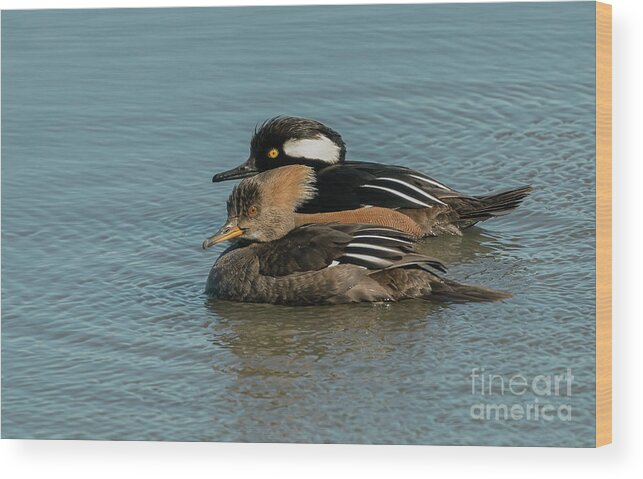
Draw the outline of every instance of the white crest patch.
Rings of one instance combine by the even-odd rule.
[[[331,164],[339,162],[340,158],[341,148],[326,136],[320,134],[317,138],[311,139],[294,139],[286,141],[283,146],[283,151],[289,156],[295,158],[304,158],[314,160],[320,160]]]

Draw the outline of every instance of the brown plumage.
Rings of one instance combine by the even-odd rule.
[[[384,226],[396,229],[406,233],[415,238],[419,238],[423,236],[423,230],[421,226],[408,216],[395,210],[377,207],[369,207],[343,211],[307,214],[303,213],[295,213],[295,222],[296,226],[317,223],[342,223],[365,224]]]
[[[222,253],[210,271],[206,285],[206,293],[213,297],[237,301],[300,305],[398,301],[412,298],[458,300],[491,301],[510,297],[508,293],[475,286],[463,285],[439,276],[445,269],[440,261],[416,252],[412,235],[389,227],[372,224],[344,224],[335,222],[298,226],[297,206],[314,192],[312,169],[301,165],[295,165],[272,170],[244,180],[234,189],[228,202],[228,219],[218,233],[204,242],[204,249],[226,240],[234,240],[233,245]],[[369,212],[356,212],[355,218],[369,216]]]

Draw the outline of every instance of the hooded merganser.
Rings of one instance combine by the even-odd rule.
[[[436,272],[445,272],[445,266],[438,260],[415,251],[412,236],[396,229],[371,224],[330,223],[297,225],[301,222],[295,209],[316,195],[314,169],[301,165],[292,165],[267,171],[244,180],[234,188],[227,202],[228,219],[218,232],[203,243],[203,249],[227,240],[234,240],[233,245],[223,252],[211,269],[206,284],[206,292],[209,296],[234,301],[297,305],[332,304],[358,302],[391,302],[410,298],[485,301],[507,298],[510,294],[485,288],[460,284],[439,276]]]
[[[533,188],[528,186],[483,196],[465,195],[422,173],[406,167],[368,162],[345,161],[346,147],[340,135],[335,131],[318,121],[293,117],[276,117],[265,122],[255,130],[251,143],[249,160],[230,170],[214,175],[213,182],[242,178],[285,165],[298,164],[314,167],[316,173],[317,193],[299,206],[298,211],[305,213],[319,213],[355,209],[367,206],[374,206],[395,209],[412,219],[422,229],[421,236],[433,236],[445,233],[460,235],[461,229],[469,227],[480,221],[506,214],[518,206]]]

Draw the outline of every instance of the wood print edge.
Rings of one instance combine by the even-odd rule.
[[[612,7],[608,4],[596,2],[596,447],[612,443],[612,332],[611,328],[612,306],[612,283],[611,240],[612,154]]]

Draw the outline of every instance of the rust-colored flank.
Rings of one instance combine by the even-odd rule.
[[[365,207],[358,209],[334,212],[307,214],[297,213],[295,217],[295,225],[298,226],[315,223],[341,223],[368,224],[391,227],[412,235],[418,238],[423,235],[423,230],[417,223],[407,216],[394,210],[377,207]]]

